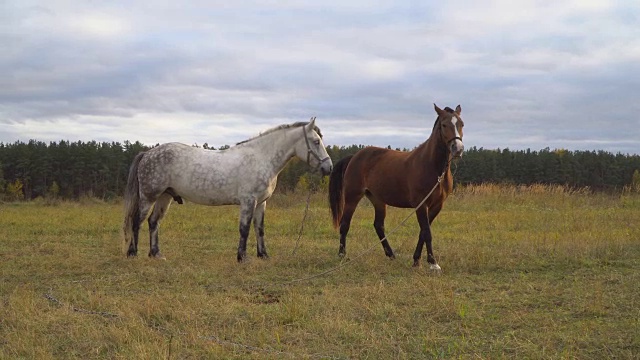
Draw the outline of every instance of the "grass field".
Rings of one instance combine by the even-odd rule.
[[[488,185],[458,189],[433,225],[435,255],[443,269],[440,275],[431,274],[427,267],[411,268],[418,227],[413,217],[389,239],[398,257],[388,261],[374,233],[372,207],[363,200],[354,218],[347,247],[349,263],[338,271],[303,282],[281,284],[338,266],[338,233],[331,227],[325,195],[314,194],[298,251],[292,255],[305,205],[305,195],[276,195],[267,206],[266,239],[270,260],[256,259],[253,232],[248,263],[236,263],[238,208],[173,204],[160,229],[161,250],[168,260],[126,259],[121,254],[122,203],[110,204],[90,200],[49,206],[38,202],[0,205],[0,359],[26,358],[183,359],[218,358],[336,358],[399,359],[504,358],[567,359],[640,358],[640,196],[595,194],[558,187],[537,186],[524,188]],[[390,209],[386,229],[392,230],[411,210]],[[148,252],[146,225],[142,232],[141,255]],[[354,259],[373,245],[373,251]]]

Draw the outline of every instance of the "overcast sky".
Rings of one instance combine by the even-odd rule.
[[[115,141],[138,140],[148,145],[172,141],[217,146],[239,142],[273,126],[316,118],[328,145],[358,144],[412,148],[428,138],[435,118],[433,102],[442,107],[461,105],[465,124],[464,145],[485,148],[599,150],[640,154],[640,1],[562,1],[494,0],[288,1],[284,0],[159,2],[149,1],[49,1],[0,0],[0,142],[79,140]]]

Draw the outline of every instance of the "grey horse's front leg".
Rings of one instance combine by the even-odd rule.
[[[268,258],[264,240],[264,218],[266,206],[266,202],[262,202],[256,206],[253,219],[254,229],[256,235],[257,245],[257,256],[264,259]]]
[[[247,239],[250,231],[250,227],[256,206],[256,199],[243,199],[240,204],[240,217],[239,226],[240,238],[238,248],[237,258],[238,262],[243,262],[246,258],[246,251]]]

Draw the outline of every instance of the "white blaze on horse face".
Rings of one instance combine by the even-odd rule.
[[[454,126],[454,129],[456,138],[453,143],[452,145],[452,149],[451,149],[455,157],[456,156],[461,156],[463,151],[464,151],[464,147],[463,142],[459,139],[461,139],[461,136],[458,130],[457,122],[459,121],[459,118],[455,116],[452,117],[452,122]]]

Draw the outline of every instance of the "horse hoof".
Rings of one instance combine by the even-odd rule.
[[[137,252],[133,251],[132,252],[131,250],[127,252],[127,258],[132,258],[137,257]]]
[[[344,258],[346,256],[346,252],[340,251],[338,255],[339,255],[340,258]]]
[[[441,267],[437,264],[430,264],[430,267],[429,268],[431,271],[438,272],[438,273],[441,272]]]
[[[265,260],[269,259],[269,255],[265,252],[266,253],[258,254],[257,256],[262,259]]]
[[[237,257],[237,262],[239,263],[243,263],[247,261],[246,254],[238,254]]]
[[[153,254],[149,253],[149,257],[154,259],[161,260],[166,260],[166,257],[159,252],[155,253],[157,254]]]
[[[386,255],[390,260],[394,260],[396,257],[394,253],[390,253],[392,254],[386,254]]]
[[[414,262],[412,266],[415,268],[420,268],[421,266],[420,261],[418,260],[414,260]]]

